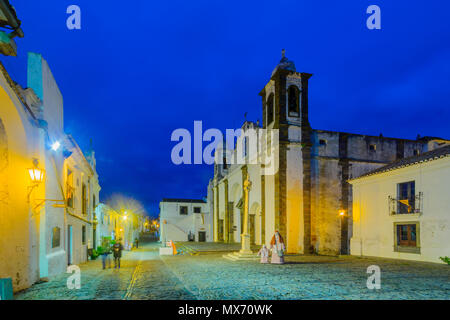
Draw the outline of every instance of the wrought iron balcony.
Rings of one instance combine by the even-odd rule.
[[[389,207],[389,215],[414,214],[421,214],[423,211],[423,194],[424,193],[420,192],[414,196],[408,198],[402,199],[395,198],[390,196],[388,197]]]

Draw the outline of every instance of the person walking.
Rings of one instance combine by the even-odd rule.
[[[102,261],[102,263],[103,271],[106,267],[106,263],[108,266],[108,268],[111,268],[111,261],[109,256],[111,253],[111,248],[110,243],[105,241],[101,255]]]
[[[138,238],[135,238],[134,245],[135,243],[135,245],[136,250],[139,246],[139,242]]]
[[[121,239],[120,239],[113,245],[114,263],[114,267],[116,270],[117,266],[120,270],[120,260],[122,255],[123,247],[121,243]]]

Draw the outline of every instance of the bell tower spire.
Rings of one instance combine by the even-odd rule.
[[[266,85],[260,94],[263,99],[263,128],[280,128],[280,125],[287,124],[301,126],[309,126],[308,117],[308,81],[312,74],[297,72],[294,61],[290,60],[286,57],[286,50],[282,48],[280,61],[272,72],[270,81]]]
[[[286,52],[283,48],[281,52],[281,59],[278,65],[274,68],[269,81],[260,93],[263,107],[263,129],[278,129],[278,141],[267,140],[267,149],[273,150],[274,155],[278,164],[278,171],[273,175],[265,175],[265,195],[273,195],[270,200],[266,199],[265,211],[274,216],[274,230],[278,230],[287,243],[288,252],[297,253],[306,253],[311,251],[311,204],[310,187],[311,131],[308,119],[308,81],[312,75],[308,73],[297,72],[295,63],[286,57]]]

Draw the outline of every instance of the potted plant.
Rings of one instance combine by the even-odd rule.
[[[441,260],[449,265],[450,265],[450,258],[446,256],[444,257],[440,257]]]
[[[97,260],[96,259],[99,255],[97,251],[98,250],[93,249],[90,257],[92,261],[93,260]]]

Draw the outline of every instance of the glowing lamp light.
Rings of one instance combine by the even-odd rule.
[[[342,218],[345,214],[345,210],[340,210],[339,213],[339,214]]]
[[[40,183],[43,181],[44,177],[44,170],[40,169],[37,166],[33,168],[29,168],[28,170],[30,177],[31,181],[36,184]]]
[[[51,148],[53,151],[57,151],[60,147],[61,146],[59,142],[60,141],[58,141],[54,142],[51,146]]]
[[[125,221],[129,218],[128,217],[126,214],[123,218],[124,222]]]

